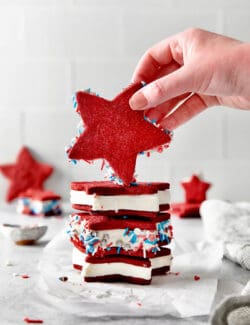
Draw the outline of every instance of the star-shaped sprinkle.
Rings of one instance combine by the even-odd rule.
[[[206,193],[209,188],[210,188],[211,184],[203,181],[195,174],[191,176],[191,178],[187,181],[182,181],[181,184],[184,189],[185,193],[185,202],[188,203],[202,203],[206,198]]]
[[[25,147],[23,147],[17,156],[16,163],[10,164],[0,165],[0,170],[5,177],[9,179],[10,183],[6,198],[6,201],[9,202],[18,197],[20,194],[28,189],[43,189],[43,184],[46,179],[50,176],[53,171],[53,167],[47,164],[40,163],[33,158],[29,150]]]
[[[137,154],[143,151],[149,150],[170,142],[172,136],[145,120],[143,111],[133,111],[129,105],[129,99],[134,93],[142,87],[142,84],[138,83],[130,86],[111,101],[105,99],[94,95],[90,93],[81,91],[76,94],[76,111],[80,114],[84,124],[84,131],[77,137],[73,147],[68,150],[69,159],[91,161],[97,159],[105,159],[109,164],[119,178],[127,185],[133,181],[133,176],[135,168]]]

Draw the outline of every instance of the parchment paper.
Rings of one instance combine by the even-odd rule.
[[[204,242],[196,243],[178,240],[172,247],[174,256],[172,269],[170,275],[153,277],[152,285],[146,286],[118,283],[85,283],[81,280],[80,273],[72,269],[71,259],[72,251],[72,245],[63,229],[45,248],[39,265],[40,275],[39,285],[49,302],[54,304],[65,312],[72,313],[79,317],[120,316],[155,316],[172,315],[176,317],[188,317],[209,314],[217,288],[217,281],[222,261],[223,248],[220,242],[212,244]],[[63,282],[59,280],[59,276],[67,276],[69,281]],[[193,280],[195,275],[201,278],[197,281]]]

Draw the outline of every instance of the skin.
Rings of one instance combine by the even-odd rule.
[[[244,43],[234,39],[199,29],[190,29],[166,39],[155,45],[151,48],[143,55],[138,64],[133,75],[133,82],[145,81],[148,84],[131,97],[130,104],[131,108],[135,110],[145,110],[146,114],[150,119],[155,120],[162,127],[169,130],[175,129],[209,107],[221,105],[242,109],[250,110],[250,43]]]

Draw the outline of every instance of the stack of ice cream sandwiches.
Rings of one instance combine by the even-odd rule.
[[[101,281],[106,282],[123,281],[138,284],[150,284],[153,275],[166,274],[170,268],[172,257],[169,245],[173,236],[170,221],[170,216],[168,212],[170,200],[169,183],[148,183],[144,182],[132,183],[128,186],[119,185],[108,181],[93,182],[71,182],[71,206],[78,211],[71,215],[67,232],[73,245],[72,261],[74,269],[81,270],[82,279],[87,282]]]

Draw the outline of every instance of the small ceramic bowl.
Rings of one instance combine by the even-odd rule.
[[[0,225],[0,232],[6,237],[11,239],[18,245],[32,245],[43,236],[46,232],[48,227],[43,225],[42,226],[36,225],[27,225],[7,224],[6,223]]]

